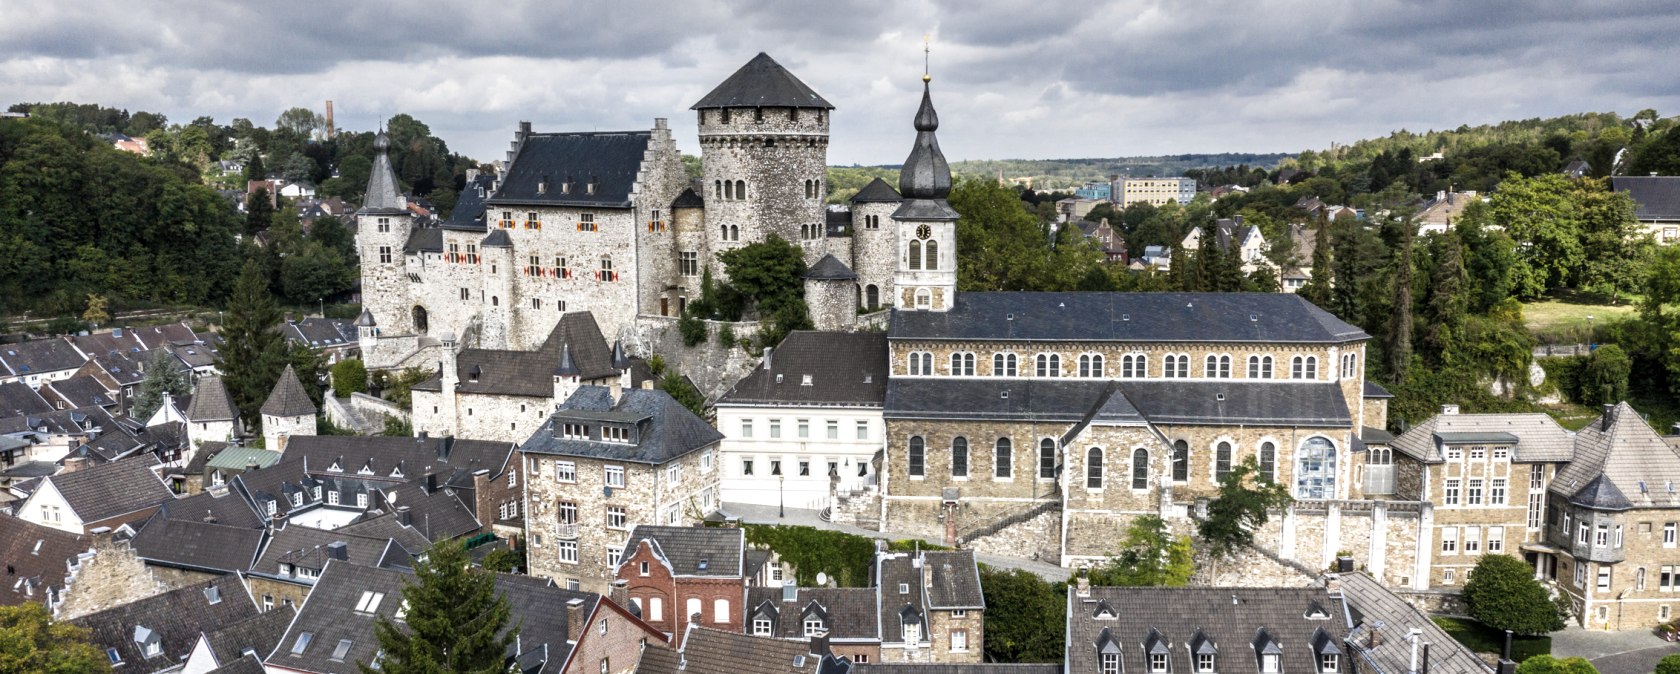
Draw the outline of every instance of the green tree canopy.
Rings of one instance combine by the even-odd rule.
[[[1156,586],[1179,587],[1187,585],[1194,570],[1194,554],[1190,537],[1173,535],[1163,518],[1155,515],[1145,515],[1134,520],[1128,527],[1119,553],[1110,557],[1107,564],[1092,569],[1088,577],[1093,586]]]
[[[1549,596],[1546,588],[1533,578],[1533,569],[1516,557],[1499,554],[1491,554],[1482,556],[1464,587],[1464,598],[1471,616],[1497,630],[1508,630],[1525,635],[1542,634],[1563,628],[1563,618]]]
[[[1598,674],[1598,670],[1586,659],[1578,656],[1558,658],[1548,654],[1538,654],[1525,659],[1516,669],[1517,674]]]
[[[509,602],[496,590],[494,573],[472,566],[461,541],[447,541],[436,543],[416,566],[413,581],[405,584],[401,598],[407,607],[402,621],[393,621],[382,615],[375,621],[375,635],[385,656],[379,663],[357,663],[362,674],[500,674],[512,670],[505,653],[517,637],[519,626],[511,624]]]
[[[1257,479],[1258,467],[1256,460],[1251,455],[1220,480],[1217,496],[1208,504],[1207,517],[1198,523],[1198,532],[1201,538],[1222,556],[1229,555],[1238,548],[1252,544],[1255,531],[1264,526],[1269,519],[1269,511],[1289,505],[1293,500],[1282,485]]]
[[[261,267],[255,260],[247,261],[235,285],[233,297],[225,314],[221,333],[224,341],[218,353],[216,365],[234,401],[246,419],[256,418],[255,413],[266,399],[288,360],[288,349],[279,330],[282,314],[268,288],[268,281]]]
[[[89,642],[89,631],[71,623],[53,620],[43,604],[35,602],[26,602],[13,606],[0,606],[0,671],[12,674],[103,674],[111,672],[111,666],[101,649]]]
[[[191,393],[191,384],[177,359],[164,349],[156,349],[147,365],[144,378],[135,397],[131,415],[135,419],[146,420],[162,405],[164,393],[177,397]]]
[[[1029,571],[1018,569],[1004,570],[981,566],[981,582],[985,590],[985,649],[988,661],[1027,663],[1037,662],[1060,663],[1064,660],[1065,604],[1066,583],[1049,583]]]

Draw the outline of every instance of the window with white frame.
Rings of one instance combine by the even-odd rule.
[[[863,420],[859,420],[855,422],[856,438],[858,440],[869,440],[869,425],[867,421]]]
[[[1231,357],[1228,355],[1213,355],[1211,354],[1206,357],[1204,364],[1204,378],[1230,378],[1231,374]]]
[[[1441,552],[1445,555],[1455,555],[1458,551],[1458,537],[1459,531],[1457,527],[1445,527],[1441,529]]]
[[[1357,355],[1353,353],[1347,353],[1342,355],[1342,367],[1341,378],[1353,378],[1356,374]]]
[[[712,449],[707,449],[702,452],[700,459],[700,467],[703,472],[708,472],[713,469],[714,459],[714,454]]]
[[[1103,354],[1082,354],[1079,358],[1078,365],[1080,377],[1091,378],[1100,378],[1105,376],[1105,360]]]
[[[577,564],[579,560],[578,553],[578,542],[575,540],[566,540],[562,539],[556,541],[556,545],[558,560],[563,563],[573,564]]]
[[[975,355],[972,353],[954,353],[950,355],[950,374],[953,376],[974,376],[975,372]]]
[[[761,618],[755,618],[753,622],[753,634],[757,636],[770,636],[772,632],[772,620]]]
[[[993,357],[993,361],[992,376],[1011,377],[1017,376],[1017,356],[1012,353],[996,353]]]
[[[1480,553],[1481,542],[1480,533],[1480,528],[1476,526],[1468,526],[1463,528],[1463,552],[1468,555],[1476,555]]]
[[[556,461],[555,466],[555,476],[557,481],[568,483],[576,483],[576,466],[574,462],[568,461]]]
[[[1443,505],[1459,505],[1461,494],[1461,480],[1456,478],[1449,478],[1444,480],[1443,501]]]
[[[1504,527],[1500,526],[1492,526],[1487,529],[1486,551],[1489,553],[1502,553],[1504,549]]]
[[[1468,482],[1466,504],[1470,506],[1479,506],[1483,504],[1483,479],[1469,479]]]
[[[624,530],[628,528],[627,521],[627,511],[625,507],[621,506],[606,506],[605,511],[606,515],[605,517],[607,529]]]
[[[1607,592],[1611,589],[1612,571],[1611,566],[1601,565],[1597,569],[1597,590],[1601,592]]]
[[[1490,480],[1489,505],[1507,505],[1507,480],[1502,478],[1495,478]]]
[[[1149,671],[1154,674],[1163,674],[1168,672],[1169,654],[1165,653],[1151,653],[1149,656]]]
[[[933,356],[931,352],[911,352],[908,357],[909,365],[909,374],[913,376],[918,375],[930,375],[934,374],[934,367]]]
[[[1122,356],[1121,365],[1121,378],[1147,378],[1147,356],[1143,354],[1127,354]]]
[[[624,487],[626,483],[625,478],[625,469],[621,466],[606,466],[604,469],[604,482],[607,487]]]
[[[1291,379],[1316,379],[1317,356],[1306,356],[1296,355],[1291,360]]]
[[[1248,378],[1255,379],[1270,379],[1273,375],[1273,360],[1272,356],[1265,356],[1251,355],[1248,360]]]
[[[1676,546],[1676,530],[1677,524],[1673,522],[1664,523],[1663,532],[1663,546],[1672,548]]]
[[[1038,354],[1035,358],[1035,372],[1037,377],[1046,378],[1061,376],[1061,364],[1059,354]]]
[[[967,651],[968,647],[967,630],[951,630],[950,637],[951,643],[950,650],[957,652]]]
[[[1116,653],[1103,653],[1101,656],[1101,674],[1120,674],[1120,654]]]
[[[1189,356],[1185,354],[1168,354],[1163,359],[1163,377],[1170,378],[1189,378]]]

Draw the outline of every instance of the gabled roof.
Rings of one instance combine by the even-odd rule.
[[[296,614],[294,607],[288,604],[271,609],[249,618],[224,626],[211,626],[204,636],[217,662],[224,668],[241,659],[247,649],[260,656],[272,652]]]
[[[519,449],[523,452],[615,460],[651,464],[662,464],[706,447],[715,446],[724,437],[718,431],[663,391],[639,389],[624,390],[615,401],[608,388],[596,386],[583,386],[549,416],[545,422]],[[601,423],[635,427],[630,442],[608,442],[601,439]],[[591,435],[589,440],[567,438],[561,435],[559,425],[578,422],[589,427]]]
[[[1604,416],[1576,432],[1574,459],[1559,471],[1548,487],[1551,492],[1565,496],[1578,505],[1608,510],[1622,510],[1638,507],[1680,507],[1680,461],[1680,451],[1657,434],[1628,403],[1622,402],[1607,410]]]
[[[15,381],[0,383],[0,417],[39,414],[50,412],[54,408],[36,391],[23,382]]]
[[[172,500],[175,496],[153,470],[160,462],[150,454],[140,456],[45,478],[57,490],[69,506],[85,524],[143,510]]]
[[[266,674],[266,669],[256,654],[247,654],[207,672],[204,674]]]
[[[1316,619],[1307,616],[1309,606],[1332,607],[1335,602],[1324,587],[1290,588],[1210,587],[1148,588],[1132,587],[1091,587],[1089,597],[1081,597],[1073,590],[1068,591],[1067,671],[1076,674],[1099,673],[1098,638],[1106,629],[1121,658],[1121,672],[1150,672],[1145,650],[1153,631],[1167,648],[1170,672],[1194,672],[1187,643],[1199,634],[1218,648],[1216,671],[1258,671],[1258,649],[1278,647],[1283,672],[1319,672],[1312,640],[1320,628],[1338,646],[1348,627],[1340,611],[1328,611],[1329,615]],[[1116,610],[1111,619],[1097,619],[1093,607],[1103,600]],[[1344,663],[1340,671],[1352,671],[1354,666]]]
[[[258,615],[257,607],[237,576],[226,575],[73,619],[69,622],[90,629],[90,642],[102,650],[115,649],[124,666],[119,671],[150,672],[179,666],[196,644],[202,631],[230,624]],[[161,644],[160,654],[146,658],[136,638],[155,639]]]
[[[349,674],[357,671],[357,662],[370,662],[380,648],[373,631],[377,615],[392,621],[402,602],[402,588],[411,575],[400,571],[334,561],[328,564],[271,653],[264,653],[264,660],[299,671]],[[369,592],[381,595],[371,611],[358,611],[357,607],[366,607],[372,598]],[[332,656],[344,640],[351,641],[346,650],[336,661]]]
[[[285,323],[282,327],[282,331],[288,341],[313,349],[341,347],[355,345],[357,341],[357,331],[350,321],[312,317],[307,317],[302,319]]]
[[[673,201],[671,205],[672,209],[683,208],[704,208],[704,199],[696,190],[691,187],[683,190]]]
[[[843,405],[881,407],[886,394],[889,366],[886,334],[878,332],[840,332],[794,331],[774,348],[766,351],[764,363],[734,385],[719,401],[720,405]],[[810,385],[804,382],[810,376]]]
[[[1484,442],[1506,443],[1490,435],[1497,433],[1515,437],[1514,460],[1521,462],[1568,462],[1573,455],[1574,437],[1547,414],[1539,413],[1515,414],[1438,414],[1394,438],[1392,448],[1420,461],[1435,463],[1443,461],[1441,449],[1444,444],[1472,444]]]
[[[220,375],[212,375],[201,378],[190,404],[184,413],[191,422],[198,423],[209,421],[225,421],[237,419],[239,413]]]
[[[856,280],[859,276],[845,264],[829,252],[807,269],[803,278],[815,280]]]
[[[355,479],[389,482],[424,481],[427,474],[437,474],[439,483],[467,487],[471,486],[471,473],[485,469],[491,477],[501,476],[511,460],[513,445],[507,442],[457,439],[449,436],[414,437],[361,436],[294,436],[288,442],[284,456],[288,462],[300,458],[306,459],[309,474],[319,476],[335,475]],[[341,470],[330,469],[336,463]]]
[[[761,52],[690,108],[696,110],[715,108],[760,107],[781,107],[833,109],[832,105],[765,53]]]
[[[951,551],[930,551],[924,553],[924,567],[929,573],[927,588],[929,608],[937,610],[962,609],[983,609],[985,605],[977,564],[972,549]]]
[[[82,365],[87,359],[69,341],[58,338],[49,338],[0,346],[0,361],[12,374],[24,377],[65,370],[72,370]]]
[[[487,227],[485,216],[487,199],[495,184],[495,174],[487,172],[478,176],[461,190],[449,218],[440,225],[442,229],[473,231],[486,231]],[[438,244],[441,251],[441,237]]]
[[[341,530],[326,530],[294,525],[275,531],[271,540],[250,568],[253,573],[271,576],[279,575],[281,563],[317,570],[324,568],[331,555],[328,546],[342,542],[347,562],[364,566],[379,566],[391,539],[350,534]],[[423,553],[423,549],[411,551],[416,554]]]
[[[1367,334],[1294,294],[1270,293],[993,292],[961,292],[949,312],[894,311],[888,337],[893,340],[1074,342],[1078,341],[1171,343],[1194,342],[1288,344],[1336,344],[1370,339]]]
[[[848,203],[898,203],[902,201],[902,197],[895,188],[881,178],[877,177],[861,189],[850,199]]]
[[[673,576],[743,577],[743,559],[745,548],[744,530],[737,528],[686,527],[637,525],[624,545],[626,553],[637,550],[642,541],[647,540],[655,545],[655,549],[672,567]]]
[[[1488,674],[1492,668],[1437,625],[1429,617],[1364,573],[1339,573],[1343,600],[1348,616],[1358,616],[1348,640],[1356,645],[1361,656],[1370,659],[1378,671],[1399,673],[1409,671],[1411,659],[1411,643],[1400,637],[1415,629],[1423,631],[1422,641],[1432,644],[1430,667],[1434,671],[1468,674]],[[1371,647],[1370,632],[1375,625],[1388,637],[1378,640],[1376,647]]]
[[[314,417],[318,410],[305,391],[292,366],[288,363],[259,412],[265,416],[288,417],[303,416]]]
[[[213,573],[237,573],[250,568],[266,536],[265,529],[208,522],[186,514],[177,520],[160,512],[152,516],[130,542],[138,557],[151,563]]]
[[[1612,181],[1612,190],[1619,192],[1627,192],[1636,204],[1635,218],[1642,221],[1680,221],[1680,176],[1613,176]]]
[[[617,376],[620,372],[613,365],[609,346],[591,312],[568,312],[560,317],[539,349],[535,351],[523,351],[492,349],[463,349],[456,357],[457,393],[520,396],[550,399],[554,396],[553,375],[567,346],[583,380],[587,381]],[[433,378],[415,386],[416,390],[441,391],[441,379]]]
[[[772,635],[784,639],[807,639],[803,627],[803,615],[813,602],[823,609],[824,626],[831,641],[843,643],[847,641],[872,642],[880,640],[877,588],[795,588],[795,601],[785,602],[783,588],[772,586],[751,586],[748,590],[743,624],[750,630],[754,619],[766,605],[773,608],[775,617],[772,626]]]
[[[495,247],[512,247],[512,242],[507,230],[499,227],[490,231],[490,233],[481,240],[481,245],[486,248]]]
[[[48,390],[66,401],[73,407],[96,406],[108,406],[117,404],[115,398],[94,376],[84,374],[44,384],[42,388]],[[18,381],[9,384],[21,385]],[[0,385],[1,390],[6,385]],[[0,406],[0,410],[6,409]]]
[[[696,626],[692,626],[683,638],[683,645],[676,657],[671,657],[666,649],[657,648],[652,644],[645,650],[635,674],[816,674],[821,657],[810,655],[808,642],[783,640],[766,637],[757,637]]]
[[[627,209],[652,136],[648,131],[631,132],[590,132],[531,134],[524,139],[498,190],[486,200],[490,208],[519,205],[590,206]],[[522,220],[525,213],[516,213],[515,218]],[[497,214],[491,213],[488,219],[497,219]]]
[[[91,550],[91,538],[36,524],[8,515],[0,515],[0,563],[5,566],[7,576],[0,586],[0,605],[16,605],[28,601],[45,602],[49,590],[62,589],[72,564],[79,562],[76,557]]]

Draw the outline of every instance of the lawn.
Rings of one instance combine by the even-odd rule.
[[[1523,304],[1523,316],[1525,327],[1542,343],[1556,343],[1561,344],[1582,343],[1586,341],[1590,325],[1602,325],[1606,320],[1631,316],[1637,311],[1632,298],[1622,297],[1619,302],[1612,303],[1609,297],[1569,291],[1559,291],[1546,300]]]
[[[1462,644],[1476,652],[1498,655],[1502,651],[1504,636],[1502,632],[1489,627],[1477,621],[1468,618],[1432,617],[1433,621]],[[1512,652],[1513,660],[1520,662],[1533,655],[1549,654],[1551,650],[1551,636],[1518,636],[1513,639]]]

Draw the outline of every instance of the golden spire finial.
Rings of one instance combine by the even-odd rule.
[[[922,80],[926,83],[930,82],[931,78],[929,66],[929,58],[931,34],[924,34],[924,74]]]

